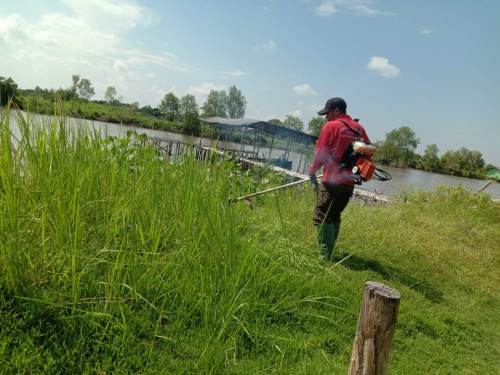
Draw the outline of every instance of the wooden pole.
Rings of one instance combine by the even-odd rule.
[[[481,192],[487,188],[493,181],[494,180],[488,180],[485,186],[476,192],[475,194],[477,194]]]
[[[269,159],[273,158],[272,157],[272,151],[274,142],[275,134],[272,135],[272,140],[269,153]]]
[[[300,173],[301,172],[299,172],[302,161],[302,159],[303,155],[301,151],[299,162],[296,170],[296,171]]]
[[[227,149],[227,143],[228,133],[229,127],[226,127],[225,132],[224,147],[224,149]]]
[[[357,330],[354,342],[348,375],[385,375],[387,369],[393,336],[394,334],[401,295],[398,291],[380,283],[370,281],[365,284],[365,288],[359,317]]]
[[[205,124],[207,123],[203,122],[203,125],[201,135],[199,142],[199,146],[201,146],[202,145],[203,135],[205,127]]]

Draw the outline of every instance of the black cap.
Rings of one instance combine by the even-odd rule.
[[[329,99],[326,103],[324,108],[317,112],[320,115],[325,115],[331,110],[338,108],[343,112],[345,112],[347,107],[345,100],[339,97],[336,97]]]

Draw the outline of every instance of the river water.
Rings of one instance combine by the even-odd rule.
[[[381,181],[373,180],[364,183],[358,188],[386,196],[393,196],[401,192],[412,190],[432,191],[439,185],[454,187],[460,186],[473,193],[479,191],[486,185],[486,181],[470,179],[423,171],[419,170],[394,168],[386,166],[377,167],[388,172],[393,178],[389,181]],[[126,126],[96,121],[88,121],[70,118],[68,123],[73,126],[93,126],[96,130],[100,130],[102,135],[123,137],[129,129],[134,129],[140,134],[144,133],[151,136],[195,144],[211,145],[211,139],[196,137],[165,131]],[[275,158],[282,156],[285,150],[274,148],[270,154],[269,148],[261,147],[254,145],[245,145],[228,143],[223,145],[229,148],[258,151],[259,156]],[[293,161],[292,169],[303,173],[309,162],[304,156],[298,153],[290,152],[289,160]],[[494,181],[483,191],[496,199],[500,199],[500,183]],[[18,135],[16,115],[11,114],[10,123],[12,132]]]

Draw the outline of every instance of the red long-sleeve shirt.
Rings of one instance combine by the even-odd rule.
[[[355,184],[347,178],[352,175],[352,171],[339,167],[339,163],[345,150],[353,140],[359,140],[360,137],[339,120],[343,120],[352,128],[361,133],[363,137],[362,142],[371,143],[363,126],[355,121],[348,114],[339,114],[335,120],[327,122],[323,127],[316,145],[314,160],[310,165],[308,171],[309,176],[316,173],[323,166],[323,174],[322,181],[350,185]]]

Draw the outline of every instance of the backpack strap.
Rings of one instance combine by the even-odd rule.
[[[350,126],[349,125],[348,123],[344,121],[339,119],[338,121],[342,122],[342,123],[354,133],[359,136],[362,141],[364,138],[360,131],[359,124],[358,125],[358,130],[355,129]]]

